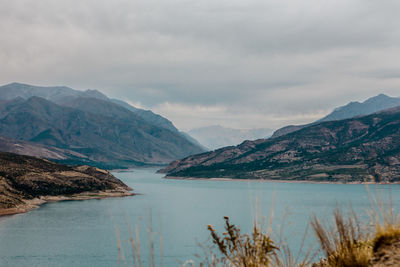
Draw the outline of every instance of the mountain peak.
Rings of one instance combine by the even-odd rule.
[[[88,89],[82,93],[82,96],[87,97],[97,98],[100,99],[105,100],[109,100],[109,98],[105,95],[99,91],[94,89]]]
[[[400,105],[400,98],[391,97],[382,93],[378,95],[373,97],[372,97],[361,103],[359,102],[351,102],[344,106],[338,108],[328,115],[317,122],[325,121],[329,121],[345,119],[350,118],[357,116],[366,115],[370,114],[386,109],[395,107]]]
[[[397,99],[392,97],[391,97],[385,94],[382,93],[378,95],[367,99],[367,100],[363,102],[363,104],[367,104],[376,102],[387,101],[391,101],[393,99]]]
[[[363,102],[352,101],[345,105],[335,108],[331,113],[324,117],[312,123],[304,125],[291,126],[287,126],[282,128],[275,131],[272,137],[275,138],[304,128],[321,122],[329,121],[333,121],[345,119],[372,114],[383,110],[390,109],[395,107],[400,106],[400,97],[391,97],[382,93],[375,96],[369,98]]]

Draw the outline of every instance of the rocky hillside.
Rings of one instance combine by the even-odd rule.
[[[34,96],[26,100],[20,97],[9,100],[0,101],[0,135],[9,138],[49,146],[79,154],[62,160],[61,162],[73,164],[88,164],[104,168],[122,168],[148,164],[164,164],[176,159],[204,151],[203,149],[189,140],[177,131],[155,125],[145,120],[140,116],[117,104],[97,98],[83,97],[78,98],[67,96],[60,100],[64,104],[59,105],[43,98]]]
[[[195,155],[172,163],[163,170],[168,176],[181,177],[220,177],[258,179],[302,180],[340,182],[360,182],[364,181],[379,182],[400,182],[400,108],[395,108],[367,116],[344,120],[324,122],[272,139],[251,141],[247,141],[235,147],[227,147],[212,152]]]
[[[277,130],[273,133],[272,138],[278,137],[301,129],[321,122],[329,121],[340,120],[361,116],[367,115],[387,109],[395,107],[400,106],[400,98],[396,97],[391,97],[381,94],[374,97],[372,97],[363,102],[351,102],[347,105],[336,108],[333,112],[322,118],[313,123],[304,125],[289,125]]]
[[[42,158],[51,159],[55,161],[59,161],[68,160],[74,159],[82,161],[89,160],[85,155],[69,150],[65,149],[61,149],[56,147],[43,145],[35,143],[17,140],[0,136],[0,151],[13,153],[21,155],[34,156]]]
[[[49,161],[33,157],[17,155],[18,154],[0,152],[0,215],[23,212],[35,207],[35,204],[40,204],[44,201],[48,200],[52,200],[96,198],[110,196],[119,196],[132,195],[128,186],[108,172],[94,167],[84,166],[73,167],[54,163]]]
[[[90,108],[95,113],[99,113],[105,109],[101,106],[99,111],[90,105],[95,105],[99,102],[91,103],[89,99],[96,100],[94,99],[116,104],[136,114],[147,122],[156,126],[169,129],[169,130],[178,132],[174,125],[167,119],[149,110],[145,110],[136,108],[121,100],[109,98],[97,90],[92,90],[80,91],[64,86],[50,86],[46,87],[42,86],[36,86],[19,83],[11,83],[0,87],[0,100],[11,100],[15,98],[19,98],[28,99],[34,96],[40,97],[60,105],[66,104],[68,107],[75,102],[82,101],[81,98],[87,99],[83,101],[89,102],[89,107],[84,108]]]

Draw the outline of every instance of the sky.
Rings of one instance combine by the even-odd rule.
[[[138,107],[149,109],[168,118],[181,130],[217,124],[235,128],[277,128],[290,124],[299,124],[311,122],[326,115],[334,108],[352,101],[361,101],[380,93],[400,97],[400,4],[399,0],[309,0],[305,1],[291,0],[82,0],[78,1],[64,0],[0,0],[0,84],[19,82],[43,86],[64,85],[80,90],[97,89],[109,96],[125,100]]]

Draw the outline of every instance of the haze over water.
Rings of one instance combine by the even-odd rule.
[[[313,213],[323,220],[330,222],[332,212],[336,206],[347,208],[350,204],[362,216],[366,216],[365,211],[370,205],[365,185],[284,183],[232,181],[184,180],[172,180],[162,179],[162,175],[155,173],[156,169],[139,169],[132,172],[113,173],[119,178],[133,188],[138,195],[132,197],[82,201],[70,201],[47,204],[29,213],[0,218],[0,266],[118,266],[118,255],[115,228],[119,233],[129,266],[131,258],[127,221],[133,228],[138,225],[140,233],[142,258],[148,260],[148,231],[151,216],[156,240],[156,265],[160,267],[158,243],[161,232],[164,266],[179,266],[179,262],[196,258],[193,254],[202,252],[196,242],[204,244],[208,238],[207,225],[212,224],[221,234],[223,225],[223,216],[229,216],[234,224],[239,225],[244,233],[250,231],[255,214],[269,217],[272,206],[274,213],[273,228],[276,234],[283,223],[285,227],[284,235],[296,253],[305,230]],[[399,210],[400,196],[400,185],[378,186],[379,191],[387,197],[391,192],[395,210]],[[308,238],[306,247],[312,243],[312,238]],[[375,186],[369,186],[372,192]],[[308,236],[312,236],[311,230]]]

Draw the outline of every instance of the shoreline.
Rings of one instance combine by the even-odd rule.
[[[221,181],[228,181],[255,182],[278,183],[292,183],[315,184],[354,184],[377,185],[383,185],[400,184],[400,182],[390,183],[386,183],[366,182],[362,182],[354,181],[350,182],[330,181],[301,180],[297,180],[269,179],[255,179],[233,178],[205,178],[185,177],[165,176],[162,178],[166,179],[177,180],[194,180]]]
[[[13,215],[17,214],[26,213],[32,210],[39,208],[42,204],[64,201],[73,201],[78,200],[78,201],[95,199],[99,199],[115,197],[122,197],[133,196],[137,194],[129,191],[123,190],[107,190],[105,191],[91,191],[70,195],[48,196],[41,196],[38,198],[24,200],[25,203],[17,206],[13,208],[0,209],[0,217],[3,216]]]

